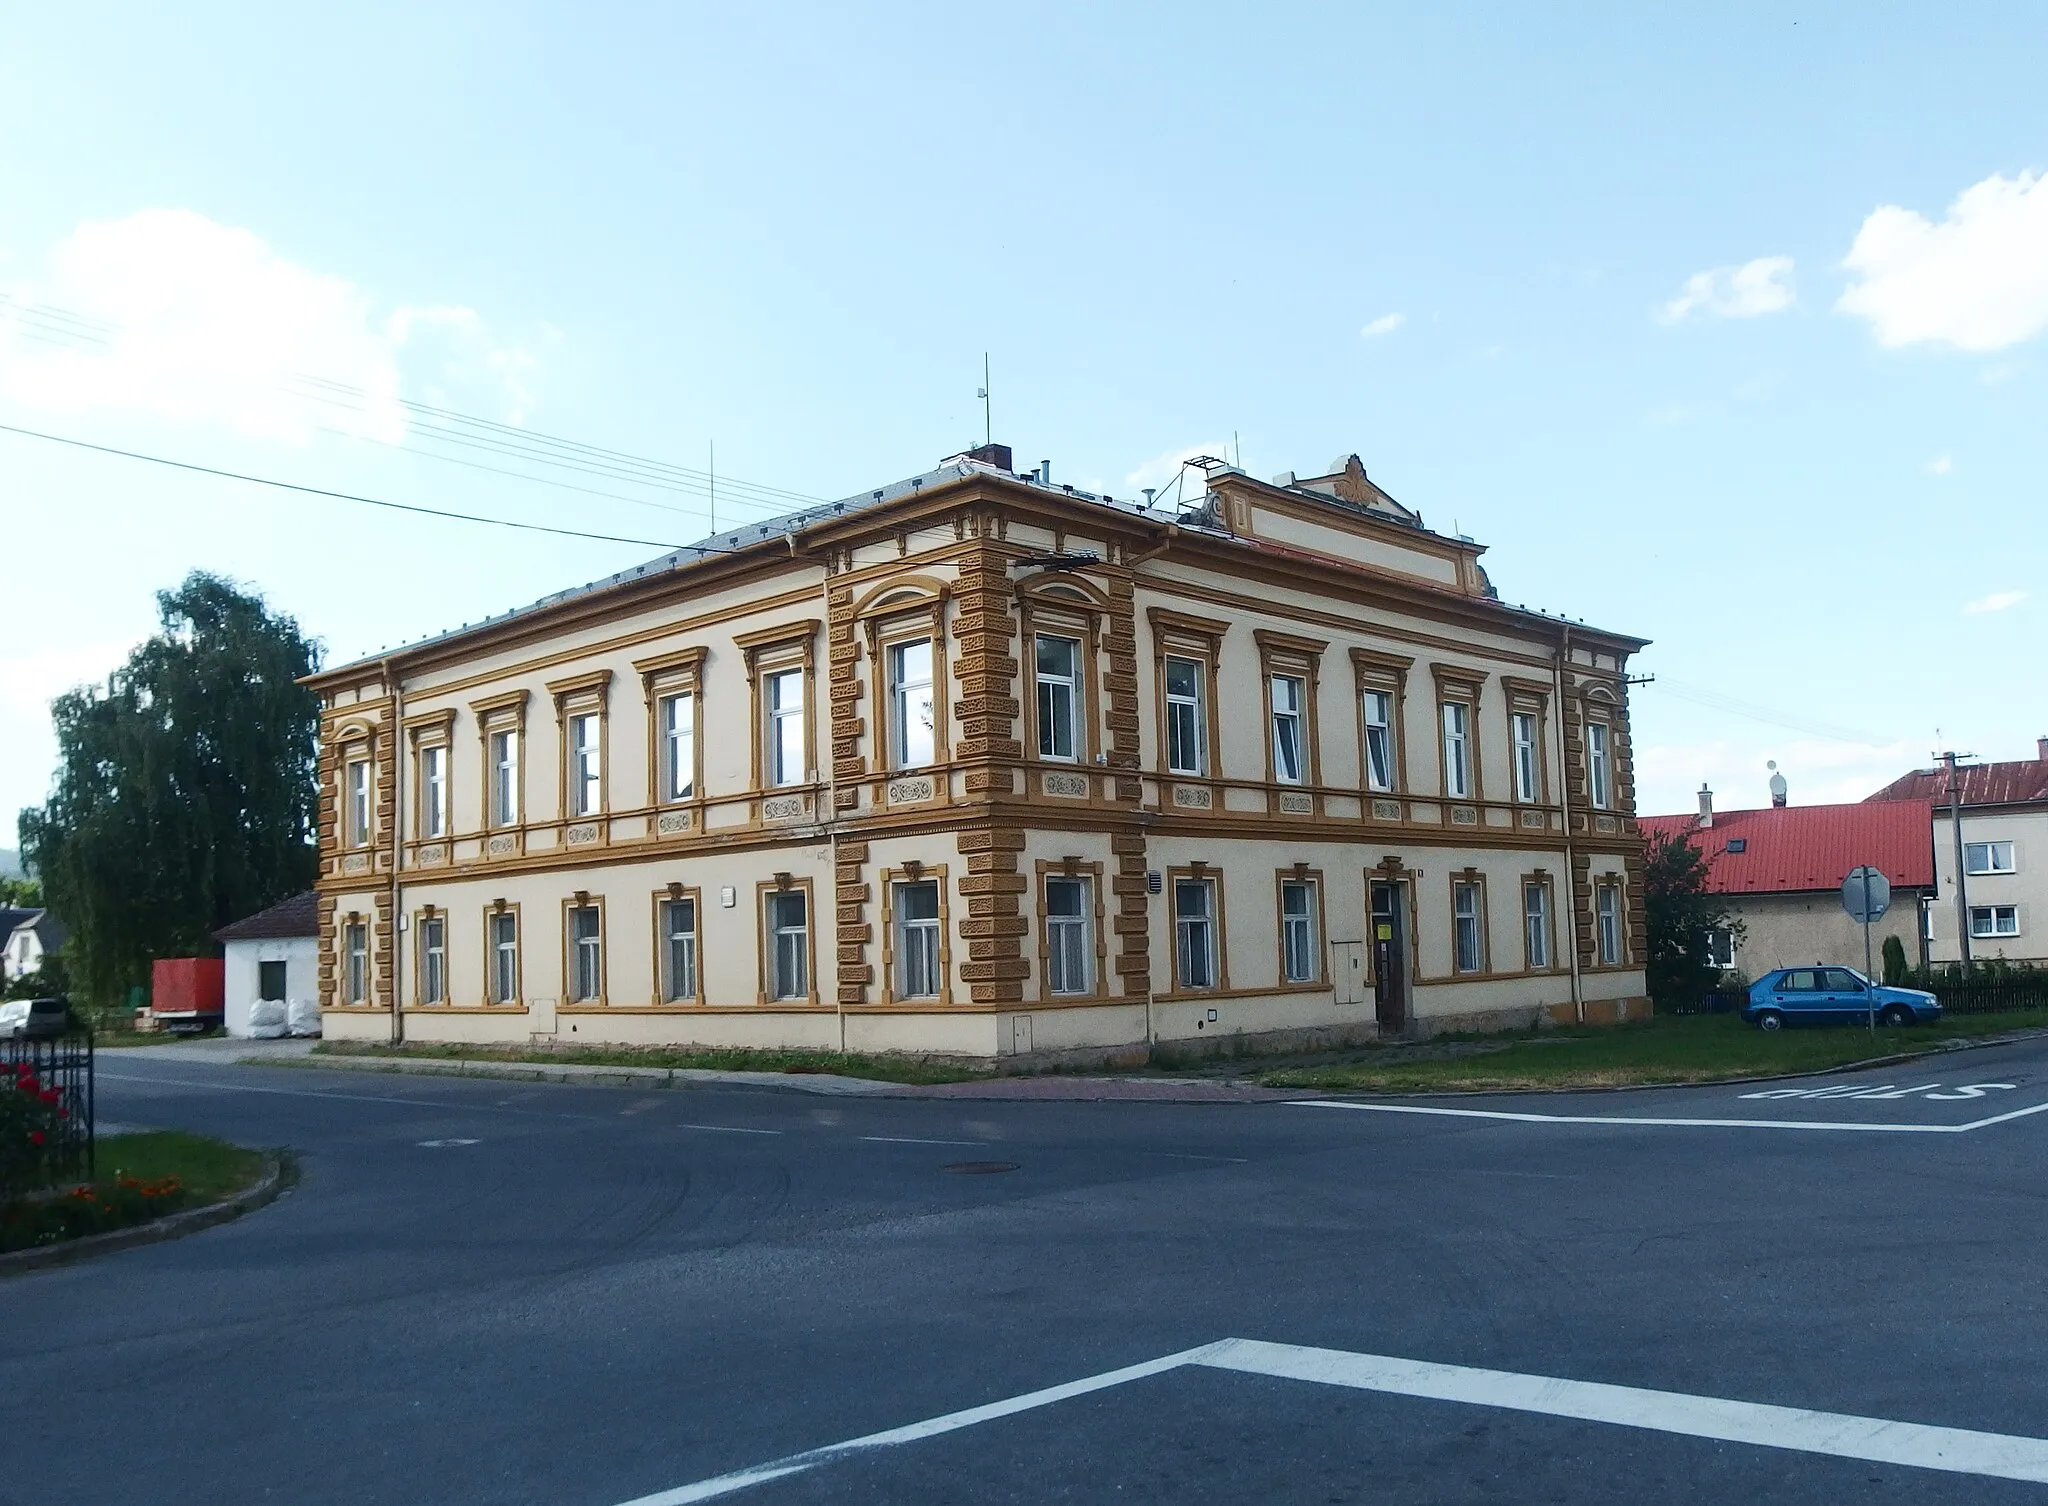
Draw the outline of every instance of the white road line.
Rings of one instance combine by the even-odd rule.
[[[679,1123],[675,1128],[721,1133],[769,1136],[778,1136],[782,1134],[782,1130],[695,1123]]]
[[[1460,1366],[1432,1364],[1384,1356],[1233,1339],[1196,1363],[1213,1368],[1589,1421],[1772,1448],[1980,1476],[2048,1483],[2048,1440]]]
[[[1476,1119],[1526,1123],[1705,1128],[1730,1128],[1944,1135],[1959,1134],[2047,1111],[2048,1103],[1965,1123],[1942,1125],[1844,1121],[1606,1115],[1558,1115],[1523,1112],[1329,1100],[1287,1100],[1287,1106]]]
[[[908,1137],[866,1135],[858,1138],[867,1142],[932,1146],[979,1147],[988,1142],[973,1140],[927,1139]]]
[[[637,1498],[622,1506],[680,1506],[712,1499],[861,1452],[918,1441],[1176,1369],[1202,1358],[1231,1341],[1227,1340],[1018,1396],[789,1456],[757,1466]]]

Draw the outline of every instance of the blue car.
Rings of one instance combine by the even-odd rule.
[[[1753,983],[1740,1018],[1770,1032],[1795,1023],[1832,1024],[1864,1024],[1874,1011],[1877,1021],[1892,1027],[1939,1021],[1943,1010],[1933,994],[1924,991],[1875,984],[1851,968],[1819,964],[1774,970]]]

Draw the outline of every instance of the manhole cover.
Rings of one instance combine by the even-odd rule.
[[[949,1173],[967,1175],[994,1174],[1014,1171],[1018,1169],[1018,1163],[1003,1161],[964,1161],[944,1165],[941,1169]]]

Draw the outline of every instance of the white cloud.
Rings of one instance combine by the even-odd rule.
[[[256,235],[185,210],[151,208],[117,220],[84,222],[51,250],[45,279],[6,288],[0,307],[0,392],[25,406],[62,413],[112,410],[147,413],[173,422],[215,425],[253,436],[304,442],[322,425],[391,442],[403,437],[407,420],[399,399],[421,380],[490,388],[485,401],[516,416],[530,397],[531,363],[522,351],[497,346],[476,311],[461,307],[399,307],[380,317],[369,294],[343,278],[307,269],[279,255]]]
[[[1977,352],[1999,351],[2048,330],[2048,177],[2026,171],[2011,179],[1996,174],[1966,189],[1938,225],[1917,212],[1894,205],[1882,206],[1865,219],[1843,264],[1857,279],[1838,300],[1836,310],[1868,319],[1879,342],[1889,348],[1934,341]]]
[[[1696,312],[1723,318],[1750,318],[1781,311],[1794,305],[1795,296],[1791,281],[1795,261],[1789,256],[1760,257],[1740,265],[1714,268],[1689,277],[1677,296],[1659,308],[1658,317],[1666,323],[1678,323]]]
[[[1993,593],[1964,605],[1963,612],[1968,615],[1983,615],[2002,612],[2020,604],[2027,599],[2027,592],[2019,590],[2008,590]]]
[[[1930,475],[1943,476],[1950,474],[1952,470],[1952,457],[1947,454],[1943,454],[1928,462],[1925,468]]]
[[[1382,337],[1395,331],[1405,323],[1405,314],[1395,311],[1378,316],[1363,326],[1360,332],[1362,338],[1370,339]]]
[[[1122,489],[1136,498],[1148,486],[1159,492],[1159,505],[1165,505],[1187,459],[1204,455],[1224,458],[1232,454],[1229,445],[1221,441],[1167,451],[1141,464],[1125,477]],[[1202,472],[1197,468],[1190,471],[1180,487],[1179,500],[1180,504],[1193,504],[1203,496]]]

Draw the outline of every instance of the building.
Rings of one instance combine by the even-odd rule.
[[[3,972],[7,978],[19,978],[40,970],[45,956],[59,949],[69,934],[68,928],[47,909],[38,908],[21,911],[0,911],[0,924],[8,917],[13,921],[0,944],[0,962],[4,962]]]
[[[1324,476],[1263,482],[1213,463],[1199,505],[1175,514],[1014,472],[1008,448],[992,444],[872,493],[741,528],[486,622],[311,677],[322,700],[321,987],[329,1036],[437,1040],[675,1042],[1035,1057],[1255,1036],[1277,1043],[1644,1012],[1643,925],[1625,669],[1640,641],[1501,603],[1480,566],[1481,545],[1429,531],[1348,458]]]
[[[1877,867],[1892,885],[1891,908],[1870,930],[1873,969],[1886,937],[1898,937],[1910,963],[1925,964],[1922,914],[1935,895],[1933,855],[1926,802],[1860,803],[1796,807],[1785,804],[1782,776],[1772,781],[1774,805],[1761,809],[1715,812],[1711,791],[1701,788],[1697,815],[1645,817],[1640,824],[1645,836],[1686,837],[1708,860],[1708,887],[1744,925],[1741,937],[1725,930],[1710,938],[1710,949],[1720,967],[1751,980],[1779,967],[1828,961],[1863,968],[1864,928],[1843,909],[1842,884],[1856,867]]]
[[[249,1036],[251,1028],[250,1009],[257,1001],[314,1001],[320,999],[319,895],[308,890],[212,933],[223,946],[223,1026],[229,1036]]]
[[[1935,860],[1939,875],[1940,901],[1928,909],[1928,950],[1934,963],[1956,963],[1965,959],[1960,939],[1967,915],[1968,958],[1979,962],[1997,958],[2015,962],[2048,963],[2048,738],[2041,738],[2034,759],[1926,769],[1907,774],[1868,798],[1868,803],[1913,802],[1931,804]],[[1956,881],[1959,856],[1964,877],[1960,890]]]

